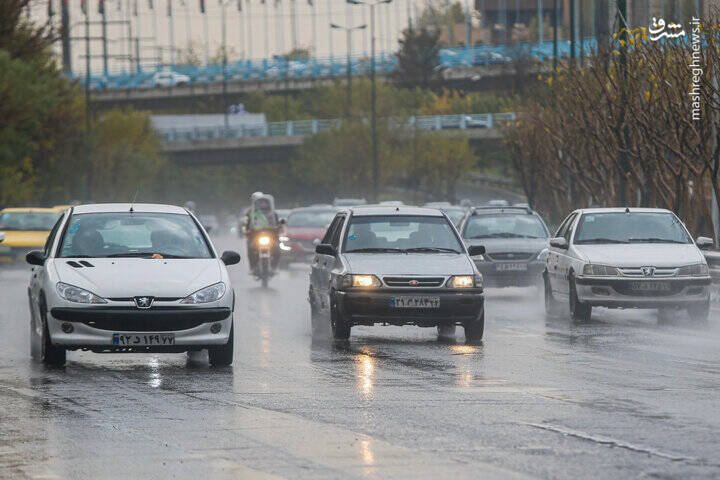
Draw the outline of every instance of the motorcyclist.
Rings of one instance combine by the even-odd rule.
[[[247,247],[248,257],[251,270],[255,270],[258,260],[258,250],[256,242],[256,238],[263,232],[272,235],[273,239],[271,254],[272,265],[274,269],[278,264],[280,252],[279,249],[278,234],[279,220],[274,208],[274,200],[272,196],[259,192],[254,192],[251,197],[251,207],[247,213],[245,223],[246,227]]]

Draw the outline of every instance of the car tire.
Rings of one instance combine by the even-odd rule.
[[[702,324],[707,324],[708,322],[710,310],[710,306],[709,299],[691,306],[687,310],[689,315],[693,321]]]
[[[543,275],[544,291],[544,298],[545,310],[546,314],[550,316],[554,316],[558,314],[559,308],[559,303],[554,297],[550,283],[547,275]]]
[[[437,325],[438,335],[439,338],[454,338],[456,333],[456,325],[452,324]]]
[[[234,325],[231,324],[231,328],[228,339],[225,345],[212,346],[208,348],[209,365],[216,367],[222,367],[229,366],[233,363],[234,345]]]
[[[578,299],[574,276],[571,275],[569,283],[569,302],[570,314],[573,320],[577,322],[586,322],[591,319],[592,307],[590,304],[582,302]]]
[[[66,349],[64,348],[53,345],[48,326],[47,321],[45,307],[43,306],[40,311],[41,319],[43,326],[41,341],[41,347],[40,358],[42,362],[47,365],[58,366],[64,366],[66,362]]]
[[[484,309],[482,313],[475,321],[469,322],[465,322],[463,325],[466,339],[466,343],[471,344],[476,344],[481,343],[484,335],[485,315]]]
[[[42,343],[41,345],[42,340],[41,336],[38,335],[36,331],[36,321],[34,317],[31,303],[30,308],[30,348],[31,358],[35,360],[41,360]]]
[[[332,302],[330,312],[330,321],[333,339],[339,341],[346,341],[349,339],[351,332],[351,324],[348,323],[342,315],[337,304],[334,293],[330,295]]]

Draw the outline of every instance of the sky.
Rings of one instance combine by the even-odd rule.
[[[369,6],[352,6],[343,0],[313,0],[313,6],[306,0],[269,0],[264,4],[259,0],[242,0],[242,11],[238,11],[238,0],[226,0],[224,11],[220,0],[205,0],[207,14],[200,13],[200,0],[152,0],[152,11],[149,0],[104,0],[108,25],[108,49],[111,56],[128,56],[128,24],[111,22],[131,20],[132,37],[141,37],[139,43],[144,66],[156,64],[155,58],[161,57],[161,63],[170,63],[172,55],[170,45],[175,45],[175,59],[179,60],[190,43],[204,63],[207,51],[211,57],[218,56],[222,43],[222,23],[225,18],[228,52],[231,61],[246,58],[264,58],[288,52],[292,49],[291,11],[294,3],[297,28],[297,47],[314,50],[318,56],[345,56],[348,48],[346,32],[329,28],[330,21],[343,26],[367,24],[369,28],[352,33],[352,53],[365,54],[370,51]],[[376,6],[376,47],[378,51],[395,51],[400,33],[408,25],[408,15],[414,18],[421,12],[426,0],[393,0],[394,3]],[[81,9],[81,0],[69,0],[71,7],[71,37],[85,37],[84,15]],[[76,74],[85,71],[85,39],[77,39],[72,42],[73,70]],[[48,0],[34,0],[31,4],[31,18],[37,22],[48,21]],[[99,22],[98,0],[87,0],[90,22]],[[113,58],[108,65],[111,72],[130,68],[127,59]],[[98,40],[91,40],[91,57],[102,54],[102,43]],[[51,20],[58,25],[60,21],[60,0],[52,0],[55,13]],[[99,58],[91,58],[91,72],[102,72],[102,60]],[[101,37],[101,25],[92,23],[90,37]],[[167,16],[168,3],[172,3],[172,17]],[[132,14],[137,3],[137,17]]]

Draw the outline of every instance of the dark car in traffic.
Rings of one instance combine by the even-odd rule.
[[[480,246],[467,248],[449,218],[438,209],[398,206],[367,206],[351,208],[338,213],[317,249],[311,268],[309,294],[313,332],[316,336],[328,323],[335,340],[347,340],[354,325],[414,325],[424,327],[437,327],[440,336],[453,336],[457,324],[464,327],[466,339],[470,343],[482,340],[484,329],[484,303],[482,279],[468,254],[481,254],[485,250]]]
[[[469,246],[480,245],[485,247],[485,254],[474,257],[473,259],[484,280],[486,286],[499,287],[522,286],[541,286],[542,280],[541,276],[544,269],[550,235],[547,226],[538,214],[528,207],[474,207],[460,225],[460,231],[464,240]]]

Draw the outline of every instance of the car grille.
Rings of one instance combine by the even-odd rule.
[[[139,318],[135,319],[130,318],[126,319],[101,319],[81,322],[91,327],[104,330],[119,332],[157,332],[178,331],[191,329],[203,324],[203,320],[191,319],[155,319],[151,321]]]
[[[533,257],[534,253],[520,252],[504,252],[500,253],[485,254],[490,259],[496,261],[518,261],[529,260]]]
[[[438,287],[442,285],[445,279],[444,277],[383,277],[383,280],[388,287],[411,287],[415,288],[422,287]]]
[[[678,268],[656,268],[652,276],[655,277],[673,277],[677,275]],[[646,276],[643,273],[642,268],[639,267],[635,268],[621,268],[619,269],[622,275],[628,277],[635,277],[642,278]]]

